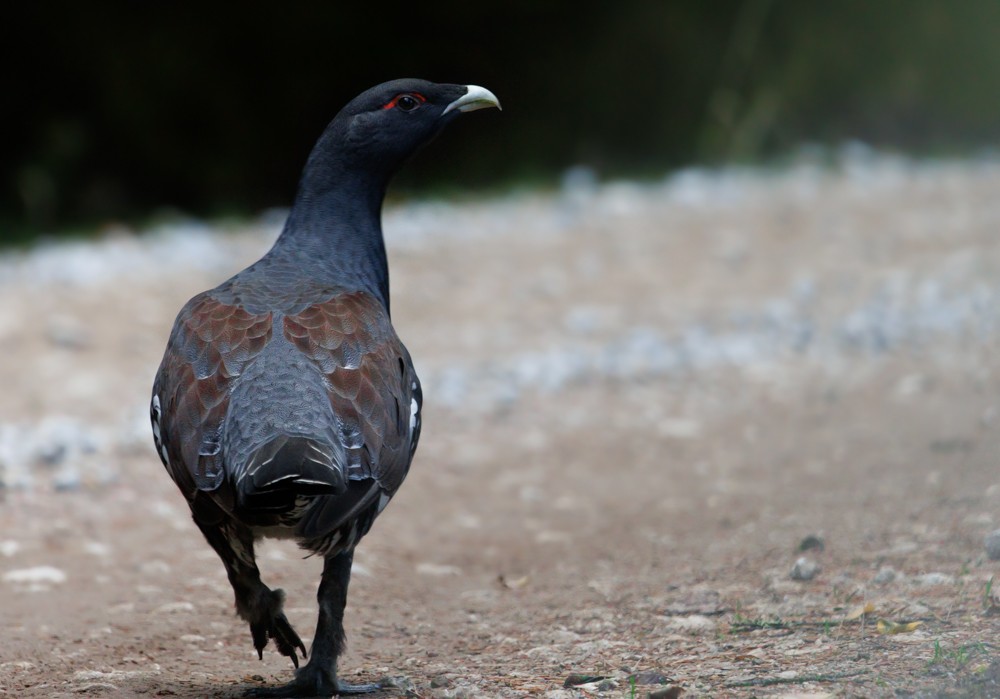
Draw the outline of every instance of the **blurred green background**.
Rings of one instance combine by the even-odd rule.
[[[165,208],[197,216],[243,216],[290,203],[304,158],[323,127],[345,101],[376,82],[406,76],[485,85],[502,99],[504,112],[458,124],[465,134],[441,139],[401,177],[395,192],[431,192],[446,188],[496,188],[553,183],[568,165],[588,164],[601,176],[657,176],[682,165],[764,161],[794,153],[804,142],[835,145],[849,138],[922,155],[974,153],[990,147],[1000,134],[1000,2],[993,0],[622,0],[613,3],[516,0],[494,5],[455,0],[433,3],[113,3],[45,2],[8,5],[0,29],[3,48],[5,145],[0,222],[0,241],[114,222],[140,223]]]

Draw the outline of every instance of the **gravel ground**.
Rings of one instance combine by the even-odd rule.
[[[1000,164],[990,161],[915,163],[854,147],[822,166],[807,159],[781,170],[684,171],[662,182],[597,184],[585,170],[568,173],[562,191],[448,205],[434,202],[399,203],[386,212],[395,322],[425,383],[424,434],[410,479],[359,550],[347,621],[351,644],[341,670],[350,679],[393,678],[383,697],[620,697],[637,696],[998,696],[1000,608],[990,582],[1000,566],[983,542],[1000,524],[1000,357],[994,349],[1000,337]],[[185,505],[155,457],[146,416],[149,387],[174,315],[184,301],[260,256],[278,232],[280,212],[250,226],[216,230],[197,223],[0,255],[0,628],[0,694],[13,697],[137,696],[234,697],[250,686],[289,678],[288,661],[270,650],[258,661],[218,561],[190,522]],[[319,564],[286,543],[262,545],[264,581],[287,590],[289,615],[304,638],[312,635]]]

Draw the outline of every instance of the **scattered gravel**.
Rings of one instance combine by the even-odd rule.
[[[993,573],[980,537],[994,525],[1000,488],[996,473],[1000,250],[995,244],[1000,168],[994,163],[921,163],[853,151],[827,169],[803,161],[785,170],[692,170],[650,183],[602,182],[584,170],[567,176],[562,191],[453,205],[417,202],[389,208],[385,222],[394,275],[394,317],[418,364],[427,397],[427,432],[409,482],[367,540],[355,569],[346,670],[366,681],[405,671],[398,695],[580,698],[586,690],[559,687],[570,670],[597,673],[591,696],[628,696],[628,675],[652,664],[673,679],[635,694],[754,697],[792,692],[874,696],[983,671],[987,662],[974,645],[996,634],[1000,618],[983,606],[982,585]],[[234,612],[226,578],[152,451],[146,398],[174,313],[190,295],[225,278],[265,250],[280,228],[280,214],[240,230],[222,231],[196,224],[0,256],[0,481],[0,574],[50,565],[65,574],[66,583],[0,581],[11,602],[3,607],[3,659],[32,665],[0,664],[0,683],[11,696],[144,695],[161,690],[189,699],[288,678],[291,667],[271,649],[262,666]],[[266,582],[289,592],[288,617],[308,636],[320,562],[281,542],[260,548]],[[788,579],[787,551],[809,532],[823,532],[831,546],[795,554],[821,559],[825,573],[808,585]],[[877,588],[890,565],[925,571],[970,570],[963,585],[946,575],[925,586]],[[873,626],[877,620],[924,619],[917,632],[883,636]],[[875,611],[839,624],[848,610],[871,603]],[[151,660],[163,663],[163,677],[147,679]],[[938,640],[945,657],[928,669]]]

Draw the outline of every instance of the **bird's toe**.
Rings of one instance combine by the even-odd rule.
[[[299,667],[297,652],[300,651],[303,659],[307,658],[307,653],[304,644],[283,613],[279,613],[273,620],[268,633],[274,640],[277,648],[281,654],[290,657],[295,667]]]
[[[350,695],[365,694],[378,691],[383,688],[380,684],[376,683],[350,684],[338,680],[336,684],[337,686],[337,694],[342,695]]]

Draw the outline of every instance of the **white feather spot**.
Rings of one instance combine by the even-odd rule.
[[[414,430],[416,426],[418,417],[419,410],[419,406],[417,402],[416,398],[411,398],[410,415],[409,428],[411,435]]]

